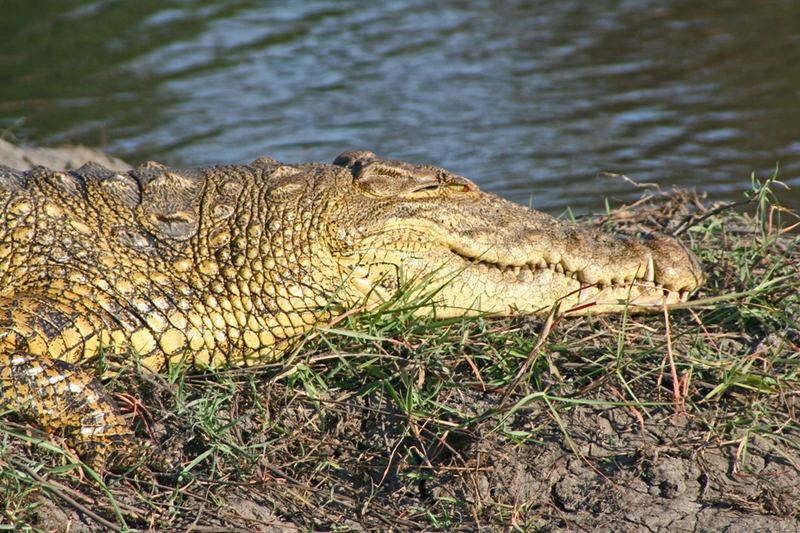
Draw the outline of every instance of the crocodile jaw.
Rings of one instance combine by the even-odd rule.
[[[632,311],[658,311],[664,306],[686,301],[690,293],[687,289],[679,291],[671,290],[642,278],[636,278],[626,282],[609,284],[601,283],[589,283],[581,281],[578,273],[565,272],[554,264],[514,266],[503,266],[481,261],[467,262],[462,260],[462,264],[454,268],[442,267],[429,283],[428,290],[434,289],[437,296],[433,299],[437,316],[444,317],[484,313],[503,315],[517,313],[536,314],[545,313],[557,305],[560,311],[575,314],[619,312],[627,308]]]
[[[518,313],[545,313],[554,305],[571,314],[619,312],[627,309],[631,311],[658,311],[664,306],[686,301],[702,280],[702,273],[695,256],[674,239],[662,236],[640,241],[581,229],[558,222],[552,243],[543,243],[539,231],[529,240],[477,240],[474,232],[466,239],[435,224],[417,224],[413,227],[399,221],[388,222],[380,233],[363,242],[359,253],[351,256],[349,261],[341,259],[350,292],[357,299],[379,302],[387,300],[405,282],[422,295],[431,294],[430,302],[437,316],[445,317],[484,313],[503,315]],[[503,243],[514,242],[513,248]]]
[[[539,314],[548,312],[552,306],[558,305],[561,311],[576,314],[620,312],[627,308],[631,311],[658,311],[664,306],[686,301],[691,293],[689,289],[673,290],[641,278],[621,283],[607,284],[582,282],[577,276],[557,270],[555,265],[535,266],[503,266],[476,260],[470,263],[454,254],[435,263],[410,257],[404,260],[398,277],[402,280],[396,285],[391,274],[384,270],[375,280],[375,270],[363,266],[352,269],[348,278],[350,293],[358,300],[378,303],[388,300],[405,277],[412,290],[423,296],[430,296],[431,305],[437,317],[448,317],[481,314],[508,315],[518,313]]]

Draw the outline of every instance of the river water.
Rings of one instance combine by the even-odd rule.
[[[0,0],[0,128],[7,139],[43,144],[78,143],[99,147],[135,163],[153,158],[172,165],[242,162],[265,154],[287,162],[330,161],[342,150],[365,147],[385,156],[445,166],[508,198],[559,214],[567,205],[579,211],[602,209],[606,197],[615,203],[641,194],[613,172],[669,189],[674,185],[708,191],[713,199],[740,199],[753,173],[764,179],[780,164],[780,175],[794,190],[776,189],[782,204],[800,208],[800,1],[723,0],[708,2],[670,0],[522,1],[309,1],[299,2],[142,0],[136,1]]]

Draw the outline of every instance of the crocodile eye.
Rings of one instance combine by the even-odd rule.
[[[433,182],[435,183],[431,183],[423,185],[414,189],[413,193],[428,192],[432,192],[437,190],[441,187],[440,186],[438,182]]]
[[[414,189],[413,193],[427,193],[437,191],[443,188],[443,187],[453,192],[460,193],[468,192],[473,189],[469,185],[462,183],[447,183],[443,184],[439,182],[435,182],[431,183],[426,183],[421,185]]]
[[[448,189],[449,189],[455,192],[468,192],[471,188],[465,184],[459,183],[451,183],[447,184]]]

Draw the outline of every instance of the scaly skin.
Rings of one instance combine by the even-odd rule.
[[[482,192],[471,181],[436,167],[380,159],[370,152],[343,153],[333,164],[285,165],[265,157],[245,166],[225,166],[179,171],[153,163],[127,173],[117,173],[92,164],[70,173],[37,168],[23,174],[0,166],[0,409],[16,410],[50,432],[61,434],[97,468],[132,465],[149,447],[136,439],[89,369],[98,356],[136,354],[139,363],[155,372],[177,365],[200,369],[270,362],[279,359],[296,337],[352,306],[388,298],[407,280],[435,291],[431,306],[438,317],[480,313],[544,312],[556,303],[576,313],[648,310],[681,301],[699,286],[703,275],[694,256],[673,239],[662,236],[640,241],[581,229]]]

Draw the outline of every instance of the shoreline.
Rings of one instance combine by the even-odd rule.
[[[87,162],[92,161],[100,164],[112,170],[119,171],[127,171],[133,167],[121,159],[98,150],[79,145],[67,145],[55,147],[40,147],[15,144],[0,138],[0,165],[4,165],[17,170],[28,170],[36,166],[44,166],[54,170],[75,170]]]

